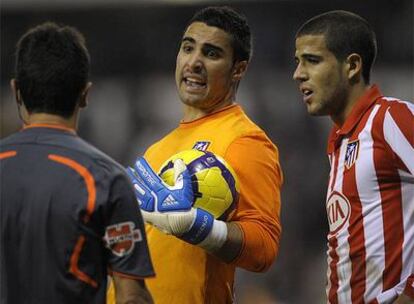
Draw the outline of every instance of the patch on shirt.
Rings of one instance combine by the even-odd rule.
[[[345,166],[347,169],[351,168],[357,159],[358,158],[359,150],[359,140],[348,142],[345,157]]]
[[[210,142],[208,141],[197,141],[193,147],[192,149],[195,149],[201,151],[206,151],[210,144]]]
[[[351,208],[350,204],[347,198],[342,194],[336,191],[334,191],[329,197],[326,204],[326,208],[330,231],[329,235],[335,235],[345,227],[348,222],[350,216]]]
[[[131,253],[135,247],[135,243],[142,240],[142,234],[140,229],[135,229],[135,223],[128,221],[130,222],[124,222],[117,224],[109,226],[106,229],[104,240],[107,248],[108,248],[116,255],[120,257],[125,256]]]

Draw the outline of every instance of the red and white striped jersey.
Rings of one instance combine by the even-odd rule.
[[[328,249],[327,254],[328,266],[327,279],[328,277],[327,291],[328,303],[392,303],[402,292],[414,299],[414,105],[394,98],[382,97],[378,88],[374,85],[357,103],[341,128],[334,127],[331,132],[328,145],[328,153],[331,166],[326,205],[330,231],[328,235]]]

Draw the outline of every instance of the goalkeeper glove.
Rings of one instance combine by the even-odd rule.
[[[174,185],[170,186],[163,182],[159,176],[154,172],[145,159],[141,157],[137,159],[133,168],[129,167],[127,170],[135,189],[135,193],[140,206],[143,217],[146,222],[155,226],[166,234],[171,234],[189,243],[198,245],[207,250],[215,250],[221,247],[227,239],[227,227],[224,222],[216,220],[210,213],[199,208],[192,208],[194,198],[193,195],[191,176],[182,160],[179,159],[174,162]]]

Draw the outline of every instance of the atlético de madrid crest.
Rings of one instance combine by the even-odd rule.
[[[347,145],[345,157],[345,161],[344,161],[346,169],[347,169],[351,168],[357,159],[358,158],[359,150],[359,140],[355,140],[348,143]]]
[[[209,148],[210,142],[208,141],[197,141],[194,145],[192,149],[195,149],[201,151],[207,151],[208,146]]]

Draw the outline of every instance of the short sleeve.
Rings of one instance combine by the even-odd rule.
[[[112,183],[109,195],[109,207],[106,216],[104,240],[107,249],[108,257],[108,266],[110,271],[119,275],[139,279],[154,276],[154,272],[149,253],[143,220],[141,214],[133,189],[126,174],[120,174]]]
[[[391,148],[392,150],[402,163],[401,169],[408,171],[414,176],[414,105],[407,102],[394,102],[386,112],[384,120],[384,138]]]

